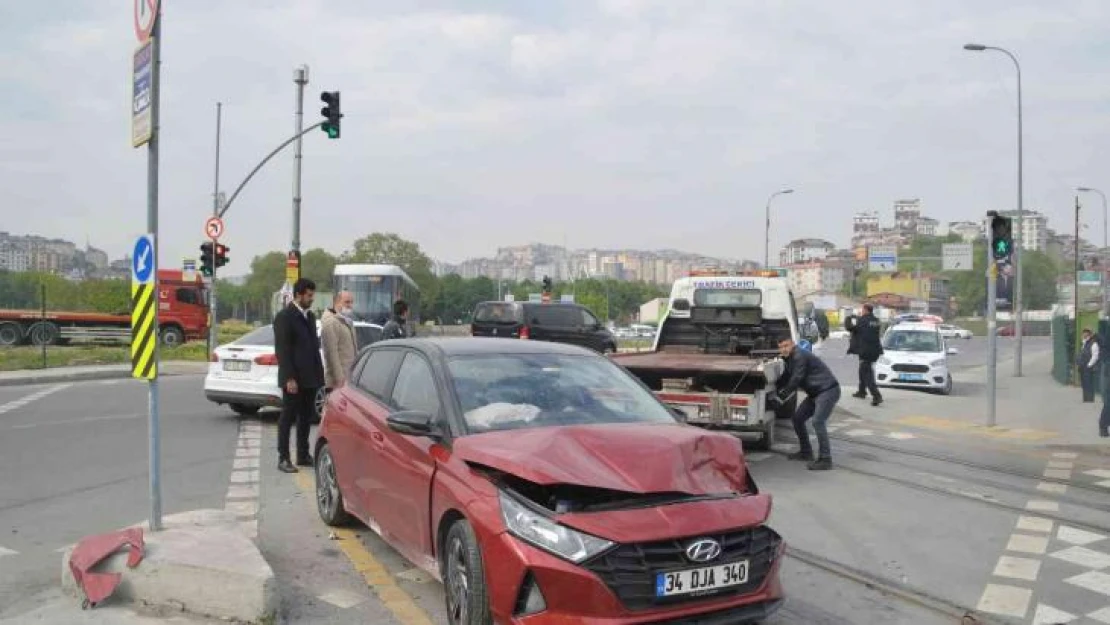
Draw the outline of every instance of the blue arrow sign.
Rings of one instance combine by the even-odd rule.
[[[141,284],[146,284],[152,282],[154,270],[155,254],[153,240],[150,235],[142,235],[136,239],[133,250],[131,262],[132,276],[132,281]]]

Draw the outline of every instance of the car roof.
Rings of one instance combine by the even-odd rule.
[[[578,356],[587,355],[598,356],[595,352],[582,347],[555,342],[479,337],[428,337],[422,338],[396,339],[375,343],[373,347],[382,346],[406,346],[428,352],[437,351],[448,357],[467,355],[525,354],[548,354]]]
[[[904,322],[891,327],[891,331],[898,330],[924,332],[937,332],[938,330],[937,325],[931,323],[909,322]]]

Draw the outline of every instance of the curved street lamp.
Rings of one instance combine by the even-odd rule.
[[[975,43],[969,43],[962,46],[965,50],[977,52],[990,50],[999,52],[1009,57],[1015,66],[1017,78],[1017,223],[1014,232],[1014,244],[1013,256],[1015,271],[1014,298],[1013,307],[1015,319],[1015,377],[1022,377],[1023,314],[1022,297],[1023,288],[1022,283],[1022,240],[1024,232],[1023,177],[1023,134],[1022,111],[1022,80],[1020,63],[1015,55],[1004,48]]]
[[[774,198],[781,195],[794,193],[794,189],[783,189],[770,195],[767,201],[766,206],[765,242],[764,267],[765,269],[769,267],[769,243],[770,221],[770,207]]]

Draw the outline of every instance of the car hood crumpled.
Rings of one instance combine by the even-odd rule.
[[[597,425],[546,427],[498,431],[465,436],[454,441],[452,453],[466,462],[491,468],[540,485],[567,484],[635,493],[684,493],[692,495],[710,495],[744,491],[746,478],[741,445],[735,437],[680,424],[605,424]]]

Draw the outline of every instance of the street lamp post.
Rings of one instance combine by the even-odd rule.
[[[765,244],[764,267],[765,268],[769,267],[770,223],[770,210],[771,204],[774,198],[780,195],[793,193],[794,189],[783,189],[770,195],[767,201],[765,215],[766,215],[765,230]]]
[[[1108,303],[1110,303],[1110,285],[1105,284],[1105,277],[1107,269],[1105,261],[1107,257],[1108,249],[1110,242],[1108,242],[1107,231],[1108,216],[1106,195],[1099,189],[1091,187],[1078,187],[1076,191],[1088,193],[1096,193],[1101,197],[1103,210],[1103,232],[1104,236],[1103,247],[1101,256],[1100,269],[1103,275],[1103,310],[1104,314],[1110,313],[1108,309]]]
[[[1024,225],[1023,188],[1023,134],[1022,111],[1022,80],[1020,63],[1015,55],[1004,48],[970,43],[963,46],[965,50],[978,52],[989,50],[1000,52],[1009,57],[1015,66],[1017,77],[1017,221],[1013,236],[1015,243],[1013,253],[1015,269],[1014,301],[1013,306],[1015,318],[1015,377],[1022,377],[1023,313],[1023,273],[1022,269]]]

